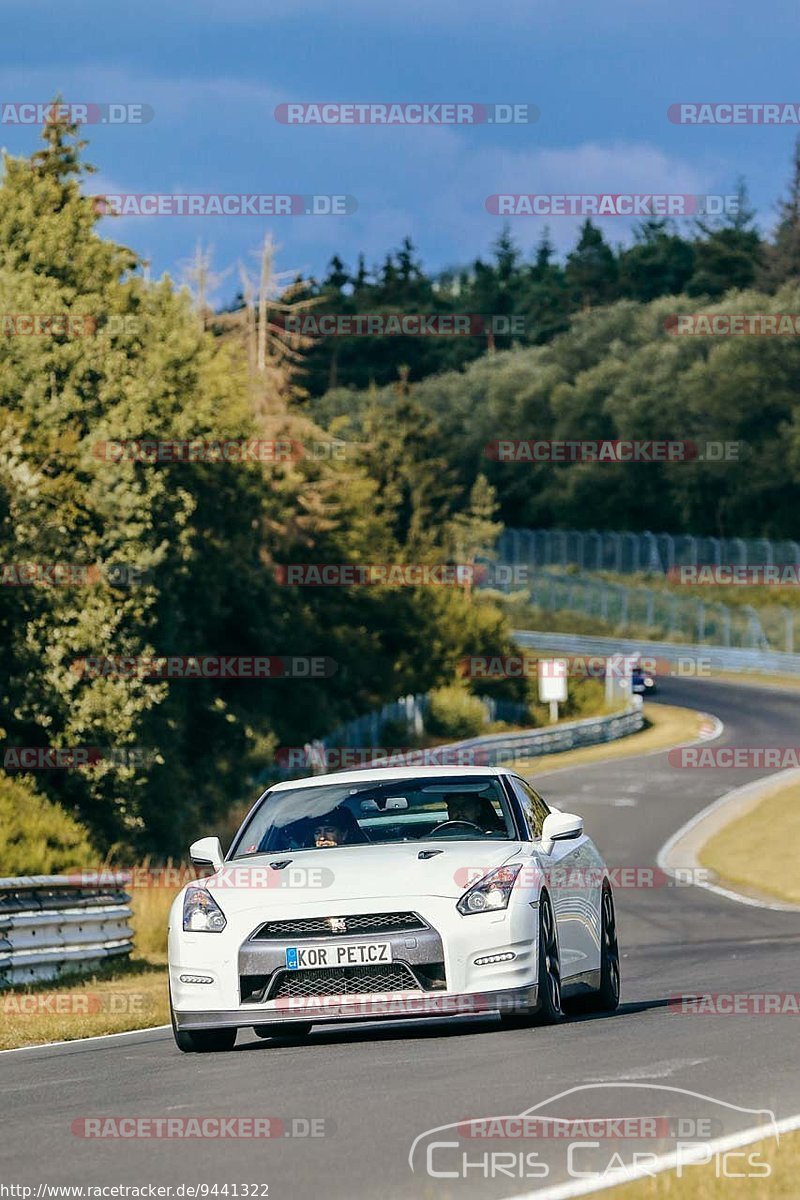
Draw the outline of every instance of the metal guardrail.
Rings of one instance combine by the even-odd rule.
[[[129,923],[131,917],[130,898],[123,885],[129,881],[125,874],[111,875],[100,884],[84,883],[76,876],[36,876],[0,879],[0,988],[54,979],[71,972],[93,969],[111,958],[129,954],[133,946],[133,933]]]
[[[427,766],[468,766],[509,764],[518,760],[616,740],[640,730],[644,723],[641,701],[637,695],[624,711],[541,728],[524,730],[519,732],[484,735],[445,744],[394,753],[383,758],[357,764],[351,770],[375,767],[410,766],[423,768]],[[324,773],[332,770],[326,761],[323,743],[313,743],[309,745],[306,768],[315,773]]]
[[[606,656],[620,654],[638,654],[678,664],[682,662],[687,664],[687,674],[693,674],[692,665],[707,664],[712,669],[735,672],[760,672],[791,675],[800,674],[800,655],[773,651],[713,646],[702,644],[678,643],[627,638],[576,635],[556,632],[518,631],[512,635],[517,644],[523,648],[588,656]]]
[[[328,749],[344,747],[380,746],[384,737],[383,728],[387,722],[396,722],[416,734],[423,733],[430,706],[430,693],[406,695],[371,712],[348,722],[320,739],[321,743]],[[527,712],[527,706],[523,703],[517,703],[488,696],[479,696],[485,710],[487,723],[502,720],[515,722],[521,720]]]

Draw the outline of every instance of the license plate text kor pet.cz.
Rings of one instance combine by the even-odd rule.
[[[323,946],[286,947],[286,968],[292,970],[367,965],[392,962],[392,948],[390,942],[374,942],[370,943],[335,943]]]

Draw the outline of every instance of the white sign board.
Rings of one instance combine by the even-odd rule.
[[[566,701],[568,697],[567,685],[568,663],[566,659],[556,659],[554,660],[540,660],[538,669],[539,689],[539,698],[541,703],[556,702],[562,703]]]

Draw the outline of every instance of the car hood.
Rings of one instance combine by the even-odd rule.
[[[518,841],[493,842],[435,840],[410,844],[357,846],[251,856],[226,862],[221,870],[203,881],[227,913],[244,912],[251,908],[281,908],[298,905],[384,899],[409,901],[424,896],[456,899],[482,875],[520,854],[522,847]]]

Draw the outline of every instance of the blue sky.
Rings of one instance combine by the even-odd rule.
[[[51,0],[28,0],[5,18],[0,50],[3,102],[44,101],[59,91],[71,101],[144,103],[153,106],[155,118],[145,126],[90,127],[88,156],[100,169],[94,189],[116,192],[240,192],[345,193],[358,197],[358,212],[347,217],[137,217],[113,221],[113,235],[151,260],[153,272],[177,274],[198,241],[213,245],[216,269],[233,268],[216,297],[225,300],[235,291],[238,259],[254,266],[254,251],[269,228],[281,246],[277,267],[320,273],[335,251],[353,266],[360,250],[371,264],[410,234],[429,269],[463,263],[486,251],[503,223],[484,210],[485,196],[499,192],[730,192],[743,173],[763,226],[772,224],[776,197],[785,189],[796,126],[686,127],[669,123],[666,108],[677,101],[800,101],[796,85],[800,13],[794,0],[755,5],[735,0],[606,0],[439,0],[190,0],[142,0],[133,6],[90,0],[56,7]],[[272,115],[279,102],[326,101],[468,101],[536,104],[542,115],[533,126],[315,128],[280,125]],[[35,128],[3,125],[0,140],[11,153],[29,153],[39,141]],[[521,216],[511,221],[512,233],[526,250],[539,239],[545,220]],[[561,217],[549,220],[552,237],[562,251],[574,241],[576,219]],[[620,217],[600,222],[610,241],[628,241],[631,224]]]

